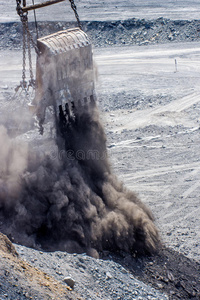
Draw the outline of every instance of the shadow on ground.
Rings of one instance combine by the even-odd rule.
[[[134,257],[125,253],[113,254],[114,253],[105,252],[102,257],[102,259],[107,260],[107,259],[112,260],[120,264],[130,272],[134,277],[143,282],[150,285],[156,289],[168,295],[169,299],[173,300],[180,299],[200,299],[200,265],[197,261],[190,259],[179,253],[169,248],[163,247],[157,255],[149,257]]]

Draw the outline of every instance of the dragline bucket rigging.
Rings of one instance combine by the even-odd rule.
[[[73,0],[69,0],[76,17],[78,23],[78,27],[60,31],[37,39],[37,43],[35,44],[30,33],[28,26],[28,20],[27,16],[29,11],[38,9],[46,6],[65,1],[66,0],[53,0],[35,4],[33,0],[31,5],[27,6],[25,0],[21,1],[17,0],[17,11],[21,19],[23,26],[23,35],[26,34],[27,38],[23,38],[23,48],[25,48],[25,40],[28,40],[28,50],[32,41],[37,53],[36,66],[36,81],[33,80],[33,75],[30,71],[31,79],[28,85],[35,86],[35,96],[31,104],[32,109],[34,110],[38,120],[41,135],[43,132],[43,125],[45,118],[46,107],[53,106],[56,120],[60,126],[60,133],[63,134],[70,120],[74,120],[79,112],[81,107],[88,106],[90,103],[93,107],[95,103],[94,78],[93,61],[92,50],[92,46],[87,35],[82,29],[76,7]],[[28,86],[25,80],[25,76],[23,71],[22,81],[20,87],[25,88]]]

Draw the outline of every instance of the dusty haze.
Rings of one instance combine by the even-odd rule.
[[[159,244],[159,234],[153,222],[152,214],[148,209],[133,192],[127,190],[124,186],[112,173],[107,154],[106,145],[106,137],[101,123],[96,105],[90,105],[86,107],[80,107],[75,124],[70,128],[65,136],[65,143],[62,137],[53,139],[45,147],[45,140],[42,151],[30,144],[25,144],[9,137],[5,127],[1,126],[0,132],[1,146],[1,164],[0,199],[1,211],[0,215],[1,223],[0,229],[15,241],[31,247],[52,250],[65,250],[71,252],[86,252],[97,257],[97,252],[107,249],[114,251],[121,250],[129,252],[150,253],[154,252]]]

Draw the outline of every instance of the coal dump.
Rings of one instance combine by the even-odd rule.
[[[0,139],[2,147],[0,149],[0,209],[0,230],[11,238],[14,242],[38,249],[67,251],[80,253],[84,252],[96,257],[100,251],[107,250],[116,251],[121,250],[131,253],[145,254],[155,252],[160,244],[159,234],[153,222],[153,217],[150,211],[133,192],[127,190],[112,172],[106,148],[106,138],[103,126],[100,121],[97,107],[95,103],[91,102],[82,106],[74,107],[75,118],[67,119],[61,107],[59,118],[59,122],[55,122],[57,131],[56,137],[51,140],[52,151],[49,151],[49,145],[43,145],[43,151],[38,148],[14,138],[10,138],[5,127],[0,126]]]

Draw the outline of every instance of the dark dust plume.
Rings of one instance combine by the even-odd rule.
[[[99,119],[99,114],[96,105],[87,104],[87,108],[79,107],[76,119],[72,120],[66,132],[57,121],[57,130],[61,132],[61,138],[51,139],[51,146],[44,144],[44,152],[30,144],[23,143],[9,137],[4,126],[0,126],[0,140],[1,144],[0,151],[0,230],[11,238],[14,242],[39,249],[51,250],[61,250],[71,252],[85,252],[93,256],[98,256],[98,252],[105,250],[117,251],[122,250],[130,253],[147,254],[155,252],[160,244],[159,234],[153,221],[153,217],[150,211],[133,192],[127,190],[111,171],[106,148],[106,138],[103,127]],[[53,156],[49,150],[50,148],[55,150]]]

